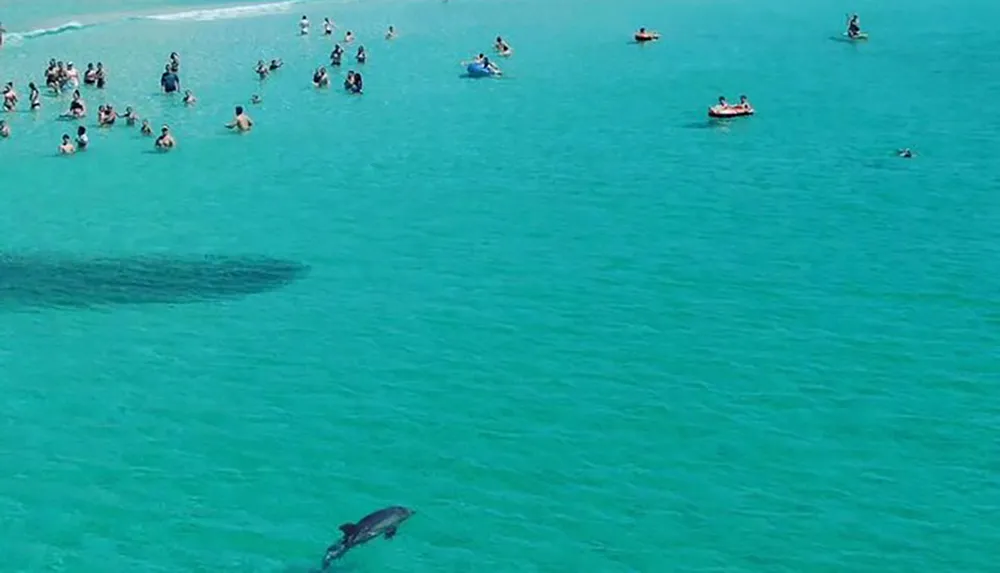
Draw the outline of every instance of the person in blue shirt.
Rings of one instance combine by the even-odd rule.
[[[169,63],[165,68],[165,70],[161,77],[161,87],[165,93],[172,93],[177,92],[180,88],[180,78],[176,73],[172,71]]]

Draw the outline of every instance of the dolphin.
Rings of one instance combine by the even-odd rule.
[[[327,548],[322,567],[324,570],[334,561],[340,558],[350,550],[380,536],[384,536],[386,540],[391,540],[397,532],[397,528],[416,512],[403,506],[392,506],[375,511],[364,517],[356,523],[350,523],[342,524],[339,528],[342,533],[342,538]]]

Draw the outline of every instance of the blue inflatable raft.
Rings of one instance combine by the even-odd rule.
[[[487,77],[495,75],[494,72],[484,65],[483,64],[474,62],[475,63],[468,64],[467,69],[468,76],[477,78],[482,77]]]

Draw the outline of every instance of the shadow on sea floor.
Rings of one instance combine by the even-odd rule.
[[[115,305],[176,303],[192,303],[241,298],[250,295],[279,289],[306,275],[310,267],[300,262],[260,256],[168,256],[82,257],[55,255],[22,255],[0,254],[0,311],[21,307],[47,307],[80,308]]]

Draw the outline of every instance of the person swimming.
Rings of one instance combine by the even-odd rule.
[[[153,132],[148,120],[143,120],[141,125],[140,132],[142,136],[151,136]]]
[[[253,94],[251,98],[251,99],[250,103],[255,105],[258,104],[262,103],[262,101],[261,97],[257,94]]]
[[[7,83],[3,89],[3,107],[6,112],[13,112],[19,100],[18,95],[14,87],[14,83],[12,81]]]
[[[858,14],[854,13],[849,19],[848,24],[847,35],[852,38],[858,37],[861,33],[860,22]]]
[[[32,111],[36,111],[41,108],[40,93],[34,82],[29,82],[29,98],[30,106]]]
[[[183,100],[184,104],[189,106],[194,105],[197,101],[196,97],[191,90],[186,90]]]
[[[502,56],[508,56],[513,52],[510,46],[501,36],[497,36],[494,47],[497,52]]]
[[[348,43],[352,43],[354,40],[354,36],[353,32],[349,31],[346,32],[343,42]]]
[[[359,46],[356,55],[356,60],[358,64],[364,64],[367,59],[367,54],[363,45]]]
[[[5,120],[0,120],[0,138],[9,138],[11,134],[11,131],[9,126]]]
[[[255,70],[258,75],[260,80],[265,80],[268,76],[270,72],[269,66],[265,64],[264,60],[259,60],[256,66]]]
[[[317,68],[313,76],[312,81],[317,88],[323,88],[328,86],[330,81],[329,77],[325,68],[321,66],[322,67]]]
[[[897,156],[901,158],[911,158],[915,155],[910,148],[905,148],[897,150]]]
[[[102,63],[98,61],[95,73],[96,86],[99,90],[105,88],[106,83],[107,79],[106,71]]]
[[[283,62],[279,59],[272,59],[269,65],[269,71],[273,71],[272,72],[277,70],[283,66]]]
[[[76,149],[72,142],[71,137],[67,134],[63,134],[61,143],[58,150],[60,154],[65,155],[70,155],[75,153]]]
[[[236,106],[234,120],[225,126],[229,129],[234,129],[234,128],[240,132],[247,132],[251,130],[253,125],[252,119],[247,115],[246,115],[242,106]]]
[[[324,28],[324,35],[329,36],[333,35],[334,26],[332,22],[331,22],[329,18],[324,18],[323,26]]]
[[[303,15],[299,23],[300,29],[300,35],[309,35],[310,23],[306,15]]]
[[[123,116],[128,126],[133,127],[139,118],[132,106],[127,106],[125,112]]]
[[[176,142],[171,133],[168,126],[164,125],[161,129],[161,133],[154,142],[155,148],[159,150],[164,151],[174,148],[176,144]]]
[[[634,34],[634,41],[641,43],[658,40],[660,36],[657,32],[653,31],[647,31],[646,28],[642,27]]]
[[[339,66],[342,64],[343,50],[340,44],[335,44],[334,48],[330,55],[331,61],[331,65],[335,66]]]
[[[93,63],[88,63],[84,75],[83,80],[83,84],[93,86],[96,82],[96,71]]]
[[[353,70],[349,70],[345,78],[343,85],[344,90],[348,91],[352,90],[354,83],[354,79],[355,73]]]
[[[391,40],[395,38],[397,34],[394,28],[394,26],[390,25],[385,35],[385,39],[387,40]]]
[[[167,64],[161,77],[161,87],[165,94],[169,94],[177,92],[180,89],[181,81],[177,73],[170,64]]]
[[[99,108],[98,123],[100,127],[109,127],[113,126],[117,118],[117,113],[109,103]]]
[[[78,90],[73,93],[72,99],[69,105],[69,111],[61,117],[71,119],[78,119],[84,117],[86,114],[86,107]]]
[[[77,130],[77,136],[76,143],[78,151],[84,151],[88,148],[89,144],[89,138],[86,127],[81,125]]]

